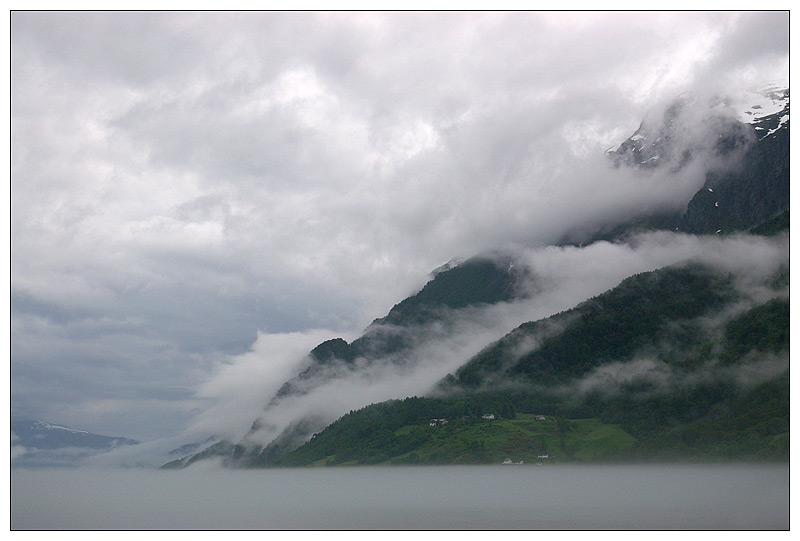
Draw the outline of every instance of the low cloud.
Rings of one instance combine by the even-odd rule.
[[[589,393],[601,393],[605,395],[612,395],[632,384],[647,384],[648,394],[664,393],[668,384],[674,384],[674,371],[669,365],[651,358],[645,358],[631,361],[606,363],[594,369],[588,374],[577,381],[560,389],[562,393],[585,395]]]
[[[333,332],[328,330],[315,330],[302,333],[260,334],[250,351],[232,358],[218,368],[215,375],[200,387],[197,397],[212,405],[192,422],[191,431],[202,435],[234,440],[241,437],[250,427],[264,406],[264,399],[275,394],[283,383],[300,372],[308,361],[306,356],[316,345],[332,336]]]

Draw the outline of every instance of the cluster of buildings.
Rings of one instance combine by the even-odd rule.
[[[429,421],[429,426],[434,427],[443,425],[448,423],[448,420],[444,418],[434,418]],[[495,420],[496,416],[491,413],[485,413],[481,415],[481,419],[488,420]],[[545,421],[546,417],[543,415],[536,415],[535,418],[536,421]],[[461,419],[465,421],[468,420],[468,416],[463,416]]]

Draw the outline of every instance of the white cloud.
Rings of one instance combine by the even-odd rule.
[[[274,395],[282,384],[305,368],[306,356],[316,345],[335,336],[330,330],[314,330],[305,332],[259,334],[250,351],[234,357],[218,368],[216,373],[200,387],[197,397],[210,403],[210,407],[194,420],[190,430],[196,433],[231,439],[240,438],[250,427],[263,407],[265,398]]]

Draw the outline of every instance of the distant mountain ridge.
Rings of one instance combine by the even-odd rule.
[[[40,420],[22,419],[13,419],[11,423],[12,445],[20,446],[33,449],[45,449],[50,450],[66,448],[83,448],[95,450],[106,450],[123,445],[135,445],[141,442],[129,438],[99,435],[86,431],[74,429]]]

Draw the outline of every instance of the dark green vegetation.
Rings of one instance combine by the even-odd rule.
[[[361,464],[431,464],[498,463],[509,457],[513,462],[624,460],[784,459],[788,457],[789,412],[788,343],[789,316],[788,299],[780,297],[723,318],[721,309],[739,300],[730,278],[702,266],[688,265],[639,274],[623,281],[619,286],[570,310],[547,319],[522,325],[469,361],[456,374],[441,381],[438,398],[411,398],[377,404],[350,413],[319,433],[303,446],[271,463],[278,466]],[[661,365],[658,376],[632,371],[612,386],[591,375],[597,367],[612,366],[622,374],[638,360]],[[765,352],[780,360],[780,367],[752,382],[737,376],[736,369],[765,358]],[[495,420],[482,419],[483,414],[494,414]],[[588,385],[580,391],[580,380]]]
[[[738,459],[755,460],[783,460],[788,458],[789,440],[788,371],[770,381],[746,388],[721,381],[713,381],[685,390],[642,398],[633,395],[602,398],[599,394],[589,396],[580,403],[562,397],[523,393],[481,394],[449,400],[416,397],[376,404],[351,412],[313,437],[310,442],[274,462],[274,466],[316,466],[390,464],[499,464],[508,457],[514,462],[551,464],[568,462]],[[484,419],[476,411],[498,411],[502,408],[512,413],[508,418],[495,413],[495,420]],[[547,410],[547,414],[516,413],[514,403],[518,408]],[[431,426],[432,419],[448,419]]]
[[[410,400],[421,410],[450,409],[449,405],[427,399],[412,398],[374,406],[350,414],[318,435],[303,448],[280,459],[276,464],[290,466],[310,465],[401,464],[496,464],[510,458],[512,462],[537,463],[555,463],[576,460],[591,460],[609,458],[623,454],[635,444],[635,439],[617,426],[602,423],[597,419],[569,420],[541,415],[521,414],[508,418],[484,419],[477,415],[454,417],[446,422],[436,418],[394,427],[404,415],[399,410],[407,409]]]
[[[444,272],[437,273],[433,279],[425,285],[420,292],[394,306],[387,316],[375,321],[379,323],[404,324],[410,322],[424,322],[443,308],[456,309],[482,304],[491,304],[514,299],[518,293],[518,283],[525,275],[515,268],[512,259],[501,257],[496,259],[474,258]]]
[[[789,446],[789,374],[787,370],[778,376],[754,387],[743,389],[727,381],[714,381],[674,395],[653,397],[640,403],[635,403],[629,398],[602,407],[605,412],[601,419],[607,422],[618,422],[639,439],[636,456],[643,459],[655,459],[692,457],[706,460],[717,458],[756,460],[788,460]]]
[[[774,299],[742,314],[729,322],[725,329],[725,339],[727,350],[720,358],[726,363],[731,363],[742,357],[751,350],[755,352],[770,352],[777,353],[788,350],[789,344],[789,299]]]
[[[639,274],[624,280],[619,286],[572,309],[541,322],[522,325],[506,338],[486,349],[457,371],[454,382],[473,388],[492,380],[511,377],[516,379],[523,378],[539,385],[554,385],[584,375],[593,368],[612,361],[625,361],[646,348],[660,348],[661,343],[670,342],[672,346],[698,346],[700,339],[693,330],[692,320],[720,307],[735,298],[729,278],[717,275],[700,266],[686,266]],[[523,343],[531,344],[531,352],[518,354]],[[675,363],[686,362],[691,358],[684,355]]]

